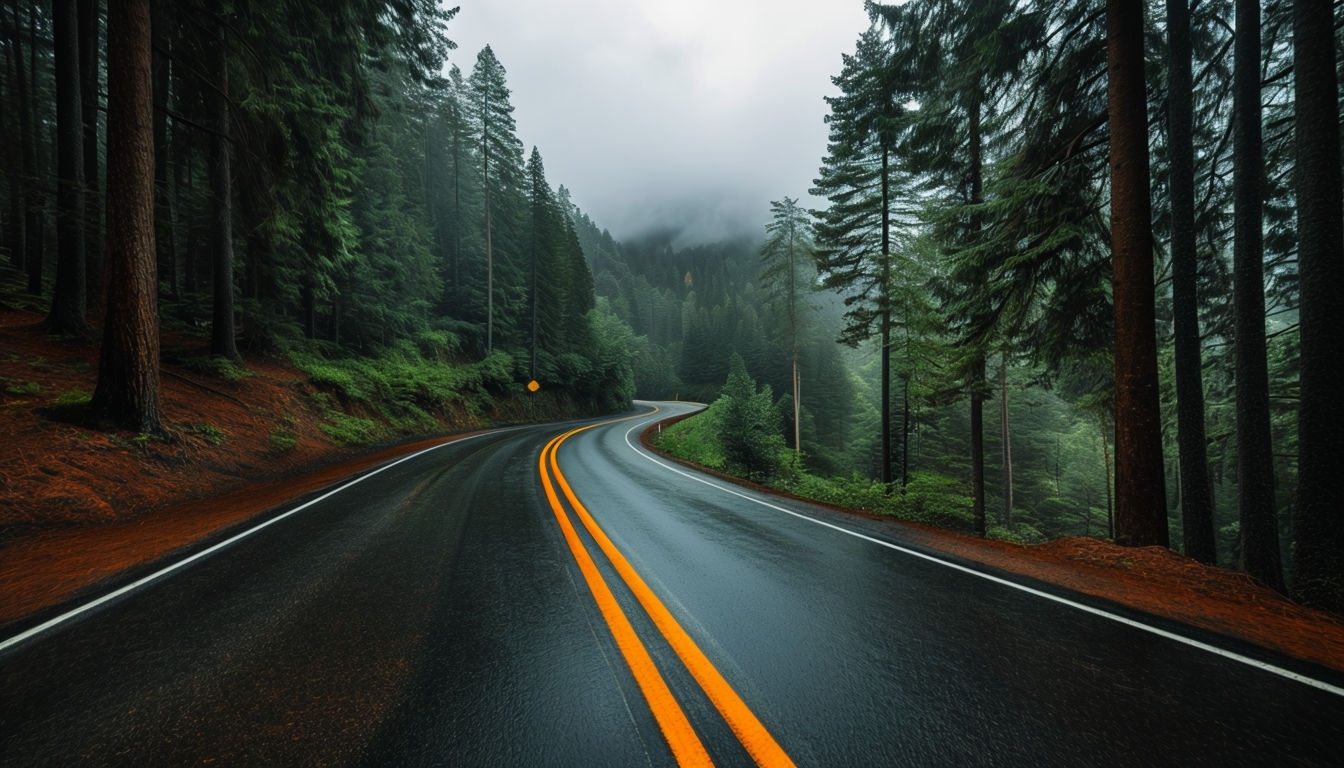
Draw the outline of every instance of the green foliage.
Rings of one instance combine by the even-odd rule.
[[[50,403],[54,407],[64,409],[82,407],[89,405],[93,394],[81,389],[72,389],[61,393]]]
[[[377,423],[369,419],[351,416],[338,410],[330,410],[323,416],[326,420],[318,426],[336,445],[344,447],[357,446],[372,443],[382,435]]]
[[[276,430],[271,433],[269,437],[269,442],[271,451],[277,453],[285,453],[295,448],[299,439],[291,433],[283,430]]]
[[[223,445],[227,438],[227,433],[215,426],[204,423],[190,425],[191,432],[203,438],[212,445],[217,446]]]
[[[756,381],[748,374],[741,356],[734,352],[729,361],[729,374],[720,396],[710,408],[715,412],[714,420],[719,441],[723,451],[726,469],[757,481],[774,478],[783,470],[785,445],[782,433],[782,419],[774,403],[771,389],[768,384],[758,391]]]
[[[663,429],[657,439],[657,444],[660,448],[677,457],[712,469],[720,470],[724,468],[725,461],[723,451],[718,438],[718,415],[712,408],[690,418],[684,419]]]
[[[5,390],[7,394],[14,395],[29,395],[38,394],[41,390],[41,386],[38,382],[29,381],[18,384],[7,385]]]

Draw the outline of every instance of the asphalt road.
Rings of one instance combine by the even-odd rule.
[[[760,495],[689,472],[637,448],[642,416],[571,433],[578,424],[514,428],[450,443],[355,478],[354,483],[272,513],[259,531],[231,530],[182,566],[155,576],[162,563],[123,579],[124,592],[86,610],[76,603],[0,634],[0,765],[377,765],[526,766],[815,765],[819,766],[1344,765],[1344,682],[1340,676],[1051,590],[963,563],[947,563],[900,540],[900,529]],[[663,403],[660,417],[686,407]]]

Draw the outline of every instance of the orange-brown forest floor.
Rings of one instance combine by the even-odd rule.
[[[172,433],[168,440],[150,439],[89,424],[79,396],[94,391],[98,352],[94,342],[50,338],[35,328],[41,316],[0,307],[0,589],[0,626],[40,609],[67,601],[123,570],[164,557],[197,540],[355,472],[444,437],[376,449],[336,447],[319,428],[323,416],[306,376],[285,361],[248,356],[246,377],[230,382],[190,363],[204,357],[204,342],[187,336],[165,335],[161,404]],[[1096,539],[1070,538],[1030,547],[978,539],[913,525],[908,532],[925,546],[1253,643],[1344,672],[1344,620],[1300,607],[1233,571],[1205,566],[1163,548],[1124,548]]]

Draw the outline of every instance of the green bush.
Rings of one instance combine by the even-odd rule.
[[[356,446],[370,443],[376,440],[379,435],[378,425],[373,420],[347,415],[341,411],[328,411],[325,417],[327,421],[319,425],[322,430],[335,443],[340,446]]]
[[[297,437],[289,432],[278,430],[271,433],[270,438],[270,446],[272,451],[276,453],[284,453],[289,451],[296,447],[297,443]]]

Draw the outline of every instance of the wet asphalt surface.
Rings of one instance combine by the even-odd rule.
[[[592,598],[542,491],[536,462],[544,444],[568,426],[514,428],[446,445],[395,465],[122,597],[0,652],[0,765],[253,765],[668,766],[677,763]],[[900,529],[772,498],[764,506],[687,477],[635,449],[641,418],[579,433],[558,448],[560,469],[603,530],[796,764],[817,766],[1344,765],[1344,697],[884,545],[899,544]],[[582,538],[699,737],[718,765],[753,765],[745,749],[585,532]],[[1248,648],[1231,649],[1342,686],[1342,677]],[[880,541],[855,537],[813,521],[844,527]],[[26,627],[0,627],[0,641]]]

